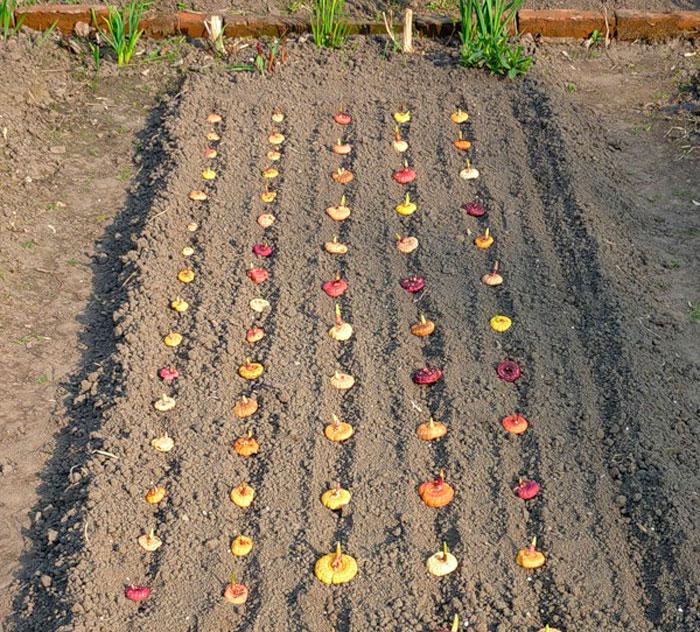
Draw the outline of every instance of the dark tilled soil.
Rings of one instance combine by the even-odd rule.
[[[695,630],[698,626],[697,514],[691,500],[697,489],[697,434],[688,386],[698,379],[697,363],[679,361],[664,344],[663,326],[644,317],[654,311],[645,274],[651,263],[622,226],[633,221],[636,193],[617,165],[616,152],[589,113],[546,84],[541,73],[515,84],[456,68],[442,48],[421,57],[382,59],[373,43],[358,43],[352,55],[329,55],[293,45],[290,64],[264,83],[249,77],[192,76],[150,121],[142,166],[120,223],[135,245],[128,253],[112,231],[104,246],[124,259],[110,298],[121,303],[101,346],[113,352],[82,383],[50,470],[56,473],[74,463],[68,488],[54,491],[56,510],[37,530],[34,553],[55,578],[48,590],[33,576],[16,589],[10,630],[304,630],[433,629],[457,612],[477,630],[535,630],[547,622],[569,630]],[[270,115],[277,107],[287,112],[275,226],[265,234],[256,224]],[[339,227],[322,212],[342,194],[329,173],[339,162],[328,148],[340,133],[330,117],[343,102],[355,119],[345,136],[355,148],[347,164],[356,178],[345,190],[353,216]],[[404,192],[390,177],[401,162],[391,148],[392,112],[407,105],[414,115],[405,132],[418,181],[410,188],[420,211],[404,220],[392,210]],[[326,588],[312,577],[313,562],[338,540],[357,558],[361,574],[346,587]],[[214,109],[224,116],[210,202],[194,206],[186,194],[201,183],[206,114]],[[356,336],[345,344],[328,339],[334,302],[319,289],[338,270],[351,283],[340,302]],[[476,143],[470,157],[482,173],[474,185],[458,179],[464,160],[450,145],[457,132],[448,115],[457,105],[470,111],[467,135]],[[415,487],[442,467],[457,491],[455,503],[436,512],[421,505]],[[263,240],[274,246],[269,282],[257,291],[246,278],[253,243]],[[457,572],[440,581],[427,575],[424,562],[444,540],[461,562]],[[354,493],[349,512],[335,517],[320,505],[319,494],[337,479]],[[515,565],[515,554],[534,534],[547,557],[545,569],[530,574]],[[222,604],[221,590],[233,571],[251,587],[251,599],[241,610]],[[342,447],[327,443],[321,432],[333,412],[356,425],[356,435]],[[433,446],[417,441],[414,428],[431,413],[449,425],[448,437]],[[409,375],[427,362],[445,368],[445,381],[429,389],[414,386]],[[503,433],[498,420],[517,409],[531,419],[531,431],[517,440]],[[250,428],[261,443],[261,454],[246,461],[231,453],[232,440]],[[510,490],[520,475],[541,481],[542,496],[525,506]],[[247,479],[258,491],[250,510],[238,510],[227,498],[232,486]],[[237,396],[253,392],[262,408],[247,424],[230,414]],[[503,357],[518,360],[525,375],[515,386],[498,381],[494,368]],[[237,377],[237,367],[248,355],[266,364],[266,375],[252,386]],[[228,550],[231,537],[243,531],[256,540],[252,555],[235,561]],[[140,608],[122,598],[125,583],[148,583],[154,595]],[[437,334],[421,342],[407,331],[421,312],[438,322]],[[344,368],[358,379],[354,389],[342,396],[328,386],[334,368]],[[194,245],[195,283],[177,287],[185,244]],[[143,554],[135,538],[154,526],[165,543],[156,554]],[[409,272],[425,276],[428,289],[412,299],[397,284]],[[506,281],[499,289],[484,288],[478,279],[498,258]],[[396,232],[418,236],[420,247],[412,256],[399,255],[392,243]],[[335,234],[352,246],[349,256],[334,260],[320,245]],[[153,452],[147,443],[165,429],[177,443],[167,457]],[[488,254],[475,249],[470,238],[489,225],[497,241]],[[462,201],[482,200],[489,214],[479,223],[458,210]],[[183,375],[174,388],[159,384],[157,369],[174,362]],[[142,498],[153,482],[167,486],[168,498],[154,510]],[[264,326],[269,336],[251,350],[242,337],[253,321]],[[489,330],[488,319],[498,312],[513,317],[512,329],[501,336]],[[164,389],[178,398],[176,410],[160,415],[151,407]],[[247,305],[256,294],[269,298],[271,311],[255,318]],[[177,292],[193,305],[181,318],[167,308]],[[172,328],[185,336],[174,355],[161,342]],[[194,219],[202,226],[193,236],[184,225]]]

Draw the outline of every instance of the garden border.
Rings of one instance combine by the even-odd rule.
[[[626,10],[611,11],[608,15],[598,11],[556,10],[522,10],[516,15],[519,32],[555,39],[567,38],[584,39],[596,31],[613,39],[624,41],[659,41],[676,37],[691,38],[700,37],[700,11],[681,11],[664,13]],[[18,8],[15,12],[15,20],[23,19],[23,26],[40,31],[48,30],[55,23],[58,30],[71,34],[78,22],[91,23],[93,10],[97,16],[107,15],[107,8],[103,5],[73,5],[47,4]],[[227,15],[223,13],[226,37],[280,36],[286,33],[303,33],[311,31],[309,19],[292,16],[253,16]],[[148,16],[141,21],[145,37],[157,39],[179,34],[194,38],[201,38],[207,34],[203,23],[209,14],[193,12],[173,12]],[[448,17],[416,16],[413,23],[417,32],[428,37],[446,36],[457,32],[459,22]],[[385,32],[384,24],[370,19],[350,19],[350,31],[354,34],[381,34]]]

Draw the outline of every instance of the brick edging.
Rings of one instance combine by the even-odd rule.
[[[700,37],[700,11],[681,11],[665,13],[624,10],[616,10],[607,14],[607,28],[610,37],[625,41],[641,40],[658,41],[675,37]],[[538,11],[523,9],[518,13],[517,22],[520,33],[529,33],[547,38],[566,38],[585,39],[595,30],[606,35],[606,15],[597,11],[555,10]],[[17,20],[24,18],[23,25],[34,30],[47,30],[53,24],[64,33],[72,33],[77,22],[92,23],[93,11],[98,19],[108,13],[105,5],[53,5],[47,4],[19,8],[14,12]],[[307,19],[290,16],[253,16],[227,15],[223,12],[226,36],[235,37],[278,36],[288,33],[310,32],[310,25]],[[160,38],[181,34],[196,38],[205,37],[204,20],[209,16],[205,13],[185,12],[148,15],[141,22],[145,37]],[[427,37],[447,36],[457,32],[460,23],[450,18],[426,16],[415,16],[414,23],[417,31]],[[355,34],[381,34],[385,32],[383,23],[367,19],[351,19],[350,31]]]

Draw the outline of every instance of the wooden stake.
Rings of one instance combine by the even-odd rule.
[[[411,9],[407,9],[404,17],[403,40],[403,45],[402,47],[403,53],[412,53],[413,51],[412,37],[413,33],[413,13]]]

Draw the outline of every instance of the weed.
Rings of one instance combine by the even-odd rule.
[[[345,42],[348,36],[348,25],[345,14],[345,0],[314,0],[312,6],[311,27],[314,40],[317,47],[322,47],[336,49],[341,48]]]
[[[512,79],[527,73],[532,62],[532,57],[526,55],[522,46],[511,42],[509,30],[515,23],[517,12],[523,4],[525,0],[459,0],[461,24],[460,38],[461,42],[460,63],[467,67],[485,67],[494,74],[507,76]]]
[[[690,322],[695,323],[700,322],[700,305],[694,304],[690,301],[688,301],[689,315]]]
[[[256,42],[256,54],[252,64],[234,64],[226,66],[227,70],[234,72],[256,72],[262,76],[273,73],[277,64],[282,64],[286,63],[288,56],[283,43],[275,39],[266,50],[261,42]]]
[[[66,264],[72,267],[76,267],[76,266],[80,265],[80,263],[77,259],[73,258],[72,258],[68,260],[67,259]]]
[[[208,40],[215,54],[224,56],[226,54],[226,50],[224,40],[224,31],[223,18],[220,16],[212,15],[209,19],[204,21],[205,28],[208,36]]]
[[[99,45],[91,42],[89,44],[95,68],[95,73],[99,73],[101,60],[101,54]]]
[[[117,178],[120,182],[124,182],[128,181],[132,174],[132,169],[128,165],[121,168],[117,174]]]
[[[637,125],[632,128],[632,133],[636,135],[638,135],[642,133],[646,133],[650,132],[652,128],[651,124],[644,124],[642,125]]]
[[[46,31],[44,32],[36,39],[35,44],[38,47],[42,47],[49,39],[55,30],[57,26],[58,22],[54,21]]]
[[[388,59],[390,49],[392,54],[396,54],[401,50],[401,46],[398,41],[394,32],[393,16],[393,12],[389,12],[388,17],[385,12],[381,12],[381,17],[383,21],[386,33],[388,38],[385,44],[383,54],[386,59]]]
[[[577,91],[577,87],[575,83],[571,82],[567,82],[565,85],[566,90],[569,94],[573,94]]]
[[[152,51],[148,53],[144,59],[144,63],[153,63],[166,61],[170,63],[173,63],[177,61],[180,55],[180,48],[186,40],[185,36],[177,36],[168,39],[163,45],[159,45]]]
[[[671,260],[668,265],[669,268],[672,269],[679,269],[681,266],[681,262],[676,260]]]
[[[17,21],[15,21],[15,11],[17,7],[16,0],[0,0],[0,32],[3,40],[7,40],[11,36],[16,34],[21,27],[24,21],[24,16]]]
[[[106,25],[106,29],[100,29],[101,34],[111,49],[115,52],[117,59],[117,65],[121,67],[129,63],[134,55],[135,49],[143,33],[138,27],[144,13],[148,10],[150,3],[139,0],[133,0],[120,11],[113,6],[109,6],[107,17],[102,18]],[[95,16],[93,12],[93,19],[96,23]]]
[[[19,345],[25,345],[25,346],[34,342],[43,342],[51,340],[49,337],[37,334],[32,333],[21,337],[15,340],[15,343]]]
[[[688,189],[680,188],[671,191],[671,194],[674,198],[683,199],[690,197],[691,193]]]
[[[38,376],[35,381],[37,385],[43,385],[49,383],[50,380],[48,376],[44,374],[43,374],[39,376]]]
[[[293,0],[289,2],[286,9],[289,14],[293,15],[304,9],[308,9],[307,5],[303,1],[299,0]]]
[[[595,29],[591,34],[585,41],[584,44],[587,49],[598,47],[603,42],[603,38],[599,30]]]
[[[426,4],[425,9],[430,12],[443,15],[448,14],[454,11],[457,7],[457,0],[432,0]]]
[[[30,239],[20,244],[21,247],[31,252],[33,252],[37,245],[37,241],[36,243],[33,239]]]

